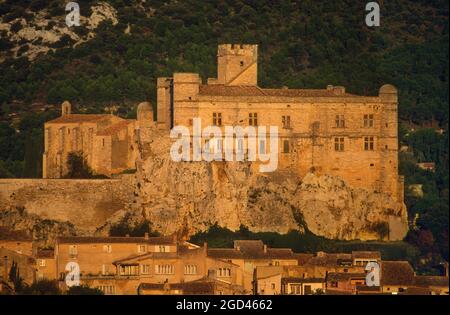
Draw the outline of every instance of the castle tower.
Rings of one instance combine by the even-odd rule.
[[[392,195],[398,199],[403,201],[402,192],[403,188],[398,176],[398,123],[397,119],[398,115],[398,93],[396,87],[387,83],[381,87],[379,91],[379,96],[383,105],[381,131],[379,147],[381,158],[381,170],[380,177],[382,180],[382,190],[387,193]]]
[[[62,116],[71,114],[71,103],[67,101],[64,101],[61,106],[61,114]]]
[[[210,80],[209,83],[212,84],[237,85],[251,85],[253,86],[257,85],[257,69],[258,45],[228,44],[223,44],[218,46],[218,75],[217,80]]]

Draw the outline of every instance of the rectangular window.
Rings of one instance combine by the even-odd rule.
[[[338,128],[344,128],[345,126],[345,122],[344,115],[336,115],[335,120],[335,127]]]
[[[219,277],[231,277],[231,269],[229,268],[219,268],[217,273]]]
[[[75,245],[70,245],[69,248],[69,255],[74,256],[78,255],[77,254],[77,246]]]
[[[127,276],[135,276],[139,275],[139,265],[121,265],[119,271],[120,271],[120,275]]]
[[[39,262],[39,266],[41,267],[45,267],[46,265],[46,260],[44,259],[40,259]]]
[[[344,151],[344,137],[337,137],[335,138],[334,139],[335,151],[340,151],[338,152]]]
[[[213,125],[216,126],[222,126],[222,113],[215,113],[217,112],[213,113]]]
[[[141,273],[144,274],[150,274],[150,265],[146,264],[145,265],[141,265]]]
[[[372,114],[364,114],[363,123],[364,121],[364,127],[369,128],[373,127],[374,125],[374,115]]]
[[[368,137],[364,137],[364,150],[367,151],[373,151],[374,149],[374,137],[372,136]]]
[[[289,153],[290,151],[290,141],[288,140],[283,140],[283,153]]]
[[[147,251],[146,245],[138,245],[138,253],[146,253]]]
[[[197,265],[189,264],[184,266],[184,274],[187,275],[193,275],[197,274]]]
[[[103,248],[103,252],[107,253],[111,253],[112,251],[112,246],[110,245],[104,245]]]
[[[282,116],[282,122],[283,128],[288,129],[292,128],[291,127],[291,117],[289,116]]]
[[[158,274],[174,274],[174,267],[173,265],[165,264],[163,265],[156,265],[155,268],[155,273]]]
[[[159,248],[159,252],[169,252],[169,250],[168,246],[160,245]]]
[[[257,126],[258,124],[258,118],[257,113],[249,113],[249,125],[252,126]]]
[[[301,293],[301,285],[299,284],[290,284],[290,288],[291,294],[298,295],[302,294]]]
[[[112,285],[101,285],[103,286],[98,286],[97,288],[102,291],[105,295],[111,295],[115,294],[115,287]]]

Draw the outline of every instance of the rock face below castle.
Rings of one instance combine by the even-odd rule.
[[[112,180],[56,180],[48,179],[34,180],[6,179],[0,181],[0,225],[32,229],[36,232],[35,222],[39,222],[38,226],[51,221],[51,229],[46,225],[37,231],[40,238],[45,239],[46,229],[51,239],[53,232],[84,235],[107,234],[111,225],[127,216],[131,223],[148,219],[153,224],[152,228],[164,234],[179,232],[189,235],[206,230],[216,223],[220,226],[235,230],[244,225],[254,232],[266,231],[284,233],[293,230],[303,231],[308,230],[317,235],[329,238],[349,240],[353,239],[370,240],[380,239],[401,240],[407,232],[406,207],[384,193],[370,192],[362,188],[354,188],[337,176],[308,174],[301,179],[294,174],[280,170],[272,173],[260,173],[253,162],[173,162],[168,152],[172,142],[165,131],[154,129],[148,141],[142,144],[135,174],[125,175]],[[15,209],[26,212],[26,216],[19,214]]]
[[[251,162],[173,162],[168,153],[171,143],[169,138],[156,132],[152,138],[142,150],[143,154],[136,177],[138,190],[137,205],[141,213],[154,224],[154,228],[166,234],[182,230],[189,234],[204,230],[216,223],[233,231],[243,225],[255,232],[269,231],[273,232],[286,233],[290,230],[309,230],[315,234],[329,238],[370,240],[377,239],[399,240],[403,238],[407,231],[406,207],[384,193],[370,192],[361,188],[354,188],[348,185],[340,178],[327,175],[317,176],[311,172],[302,179],[282,171],[269,174],[259,173]]]

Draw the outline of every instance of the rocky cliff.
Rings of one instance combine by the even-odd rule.
[[[303,230],[308,229],[315,234],[329,238],[346,239],[402,239],[407,231],[406,207],[385,194],[371,192],[351,187],[339,178],[326,175],[320,176],[310,173],[302,179],[285,172],[276,172],[266,175],[253,170],[257,168],[249,162],[173,162],[168,154],[171,143],[167,137],[156,132],[148,143],[144,145],[142,159],[138,162],[137,183],[138,190],[136,208],[154,224],[154,228],[164,233],[171,233],[181,229],[189,234],[206,229],[215,223],[233,230],[238,229],[240,225],[245,225],[253,232],[271,231],[285,233],[292,229]]]
[[[56,232],[67,234],[107,234],[111,226],[124,219],[131,225],[147,220],[152,223],[152,228],[164,234],[178,232],[187,235],[202,231],[215,224],[234,230],[244,225],[254,232],[268,231],[286,233],[290,230],[308,231],[329,238],[350,240],[355,239],[367,240],[382,239],[398,240],[403,238],[407,231],[406,207],[385,194],[367,191],[349,186],[341,178],[324,175],[320,176],[310,173],[301,179],[287,172],[259,173],[257,165],[250,162],[173,162],[169,155],[170,141],[165,131],[152,130],[148,140],[140,149],[141,155],[137,163],[137,173],[112,180],[3,180],[0,202],[1,209],[0,224],[18,228],[33,229],[39,238],[51,237]]]

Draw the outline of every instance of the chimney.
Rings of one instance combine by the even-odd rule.
[[[268,245],[264,244],[263,249],[263,250],[266,255],[267,251],[267,246]]]
[[[207,256],[208,250],[208,243],[206,242],[204,242],[203,247],[205,255],[206,256]]]
[[[147,239],[149,239],[149,233],[147,232],[144,233],[144,238]]]

